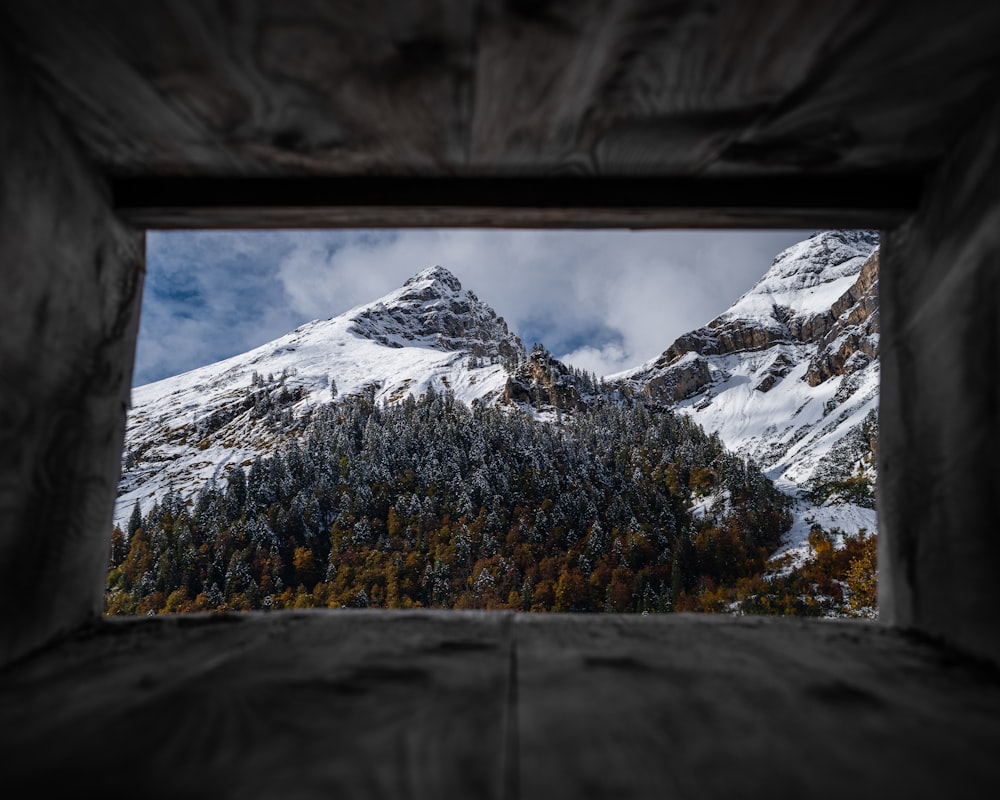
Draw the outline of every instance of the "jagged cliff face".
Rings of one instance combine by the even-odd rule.
[[[824,232],[779,254],[767,274],[729,310],[700,329],[681,336],[655,361],[627,374],[617,383],[640,387],[650,399],[677,403],[701,392],[719,380],[718,370],[709,369],[709,357],[723,358],[732,354],[776,352],[775,358],[755,388],[766,393],[794,365],[787,352],[778,346],[802,344],[817,350],[811,354],[807,382],[813,387],[834,376],[849,374],[878,358],[878,237],[874,232],[854,231]]]
[[[620,392],[641,393],[655,403],[671,406],[689,414],[708,431],[717,431],[728,447],[754,457],[787,492],[815,496],[817,484],[859,471],[874,484],[873,444],[876,437],[879,378],[878,235],[872,231],[830,231],[817,234],[780,253],[762,279],[727,311],[702,328],[678,338],[661,356],[633,371],[610,377],[608,382]],[[841,502],[835,497],[823,507],[802,509],[800,535],[807,518],[848,529],[862,527],[875,528],[874,512],[867,503]]]
[[[811,360],[806,376],[811,387],[835,377],[852,374],[877,361],[879,353],[879,329],[878,284],[879,254],[876,249],[868,258],[854,284],[832,306],[829,314],[823,316],[824,332],[817,338],[818,350]]]

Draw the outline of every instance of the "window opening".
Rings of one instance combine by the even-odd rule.
[[[874,492],[878,394],[877,233],[870,231],[640,231],[363,230],[359,231],[176,232],[147,234],[147,279],[107,585],[106,614],[143,614],[313,607],[423,607],[655,613],[675,610],[875,617]]]

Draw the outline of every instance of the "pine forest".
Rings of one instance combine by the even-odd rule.
[[[283,429],[276,452],[230,469],[224,488],[209,482],[189,501],[170,491],[142,515],[137,504],[125,529],[113,529],[106,597],[107,614],[330,607],[501,609],[546,612],[645,612],[692,611],[870,616],[874,605],[874,536],[860,532],[833,548],[831,533],[818,528],[810,536],[811,558],[777,571],[769,559],[790,524],[789,501],[750,459],[731,453],[686,416],[633,399],[602,400],[548,422],[517,407],[458,402],[449,390],[434,391],[390,405],[376,403],[373,391],[349,396],[313,408],[299,419],[261,408],[261,423]]]

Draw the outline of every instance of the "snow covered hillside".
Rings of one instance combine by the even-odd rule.
[[[798,498],[796,520],[787,540],[788,548],[801,548],[812,522],[853,533],[862,527],[874,532],[876,520],[872,496],[879,384],[877,283],[879,242],[877,232],[848,230],[820,232],[778,254],[766,274],[727,311],[702,328],[680,337],[659,358],[607,380],[622,389],[643,394],[688,414],[708,431],[717,431],[728,448],[753,456],[780,488]]]
[[[495,312],[459,283],[449,271],[436,265],[417,274],[392,293],[330,319],[314,321],[249,352],[135,389],[127,424],[123,470],[115,512],[115,523],[126,520],[137,499],[143,511],[170,488],[188,498],[210,478],[223,482],[227,469],[271,452],[294,420],[335,396],[371,391],[377,400],[390,402],[422,394],[430,387],[451,389],[462,402],[500,397],[512,367],[527,357],[522,344]]]
[[[801,553],[812,523],[849,532],[876,529],[873,495],[879,382],[878,281],[878,233],[848,230],[820,232],[778,254],[762,278],[726,312],[699,329],[678,338],[661,356],[628,372],[600,381],[551,357],[541,346],[528,354],[508,325],[443,267],[426,268],[387,296],[330,319],[313,321],[276,340],[238,356],[134,389],[115,522],[124,524],[137,500],[143,512],[171,488],[187,500],[210,479],[224,484],[228,470],[268,454],[300,432],[312,409],[339,396],[368,392],[379,402],[393,403],[431,388],[452,390],[466,405],[476,400],[524,408],[538,419],[554,422],[603,398],[643,395],[655,406],[675,408],[719,436],[727,448],[754,458],[782,490],[798,499],[794,522],[785,549]]]

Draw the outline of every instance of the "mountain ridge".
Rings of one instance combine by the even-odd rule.
[[[228,469],[246,464],[296,435],[296,425],[318,405],[347,394],[370,392],[374,401],[392,403],[433,390],[450,390],[466,405],[480,402],[524,409],[548,422],[603,398],[643,397],[652,404],[686,414],[708,431],[717,431],[728,448],[757,460],[782,490],[798,498],[799,512],[786,546],[799,549],[814,521],[829,527],[874,529],[874,511],[829,494],[818,503],[817,474],[842,478],[830,459],[864,461],[864,452],[844,453],[843,441],[854,441],[877,408],[878,371],[877,262],[878,234],[871,231],[824,231],[813,235],[779,253],[761,279],[726,311],[701,328],[677,338],[654,360],[601,381],[555,359],[540,346],[529,354],[503,319],[440,264],[427,267],[381,298],[326,320],[315,320],[247,353],[136,389],[126,437],[126,451],[115,519],[120,525],[138,500],[143,507],[169,489],[192,495],[205,481],[224,480]],[[861,467],[873,485],[875,468],[870,462]]]
[[[359,305],[337,316],[304,324],[284,336],[233,357],[133,389],[133,404],[127,418],[125,452],[114,521],[119,525],[137,500],[143,508],[171,488],[189,497],[206,481],[223,480],[227,470],[273,448],[293,433],[293,421],[311,409],[340,395],[373,391],[376,401],[396,402],[411,393],[419,395],[432,386],[453,391],[464,402],[500,397],[509,373],[504,366],[526,358],[523,347],[501,317],[469,291],[445,267],[433,266],[418,272],[401,287],[372,302]],[[281,406],[287,432],[263,431],[254,414],[264,403],[271,414],[275,403]]]
[[[727,447],[753,457],[782,490],[798,499],[797,517],[787,547],[800,555],[812,524],[853,532],[860,528],[875,531],[873,495],[862,505],[832,494],[816,503],[822,481],[845,481],[857,471],[873,492],[875,479],[874,457],[880,372],[878,357],[878,235],[877,231],[821,231],[777,254],[767,272],[725,312],[703,327],[677,338],[661,355],[640,367],[606,378],[621,391],[640,393],[690,416],[707,430],[718,432]],[[859,435],[862,428],[875,433]]]

